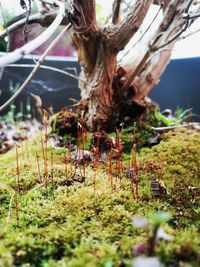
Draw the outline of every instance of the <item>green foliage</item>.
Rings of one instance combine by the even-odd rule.
[[[120,182],[113,176],[115,187],[114,192],[112,192],[108,175],[108,165],[99,164],[96,173],[93,164],[86,167],[86,181],[82,180],[80,168],[77,168],[77,173],[73,183],[66,187],[65,165],[62,158],[67,149],[53,149],[54,159],[54,179],[49,181],[47,190],[44,186],[37,187],[40,184],[35,159],[35,147],[31,139],[28,144],[29,160],[24,154],[23,150],[19,148],[20,176],[20,183],[21,191],[19,195],[19,226],[16,220],[15,200],[13,196],[16,179],[16,172],[15,149],[4,155],[0,155],[0,175],[1,179],[0,190],[0,266],[4,267],[23,266],[46,266],[91,267],[131,266],[134,256],[132,250],[133,246],[148,239],[147,233],[133,227],[132,218],[136,215],[142,215],[149,218],[156,225],[164,224],[170,234],[175,237],[171,243],[159,242],[156,248],[156,254],[166,266],[199,266],[200,261],[198,232],[199,222],[199,204],[197,199],[199,187],[199,159],[200,155],[199,132],[187,129],[170,132],[164,135],[160,144],[150,149],[148,148],[141,149],[137,155],[139,168],[139,200],[136,200],[131,191],[130,181],[124,173]],[[152,196],[150,188],[150,178],[162,179],[171,195],[163,195],[159,198]],[[44,180],[43,161],[40,140],[40,135],[36,139],[36,148],[38,152],[42,175]],[[96,194],[94,197],[94,177],[96,177]],[[174,221],[178,221],[173,230],[170,226],[174,226]],[[48,148],[48,159],[52,149]],[[122,165],[127,168],[125,160]],[[131,157],[126,153],[126,158]],[[171,219],[169,213],[173,215]]]
[[[150,213],[148,217],[149,217],[149,222],[154,225],[158,226],[162,226],[160,225],[167,223],[172,217],[170,213],[166,212],[152,212],[154,213]]]

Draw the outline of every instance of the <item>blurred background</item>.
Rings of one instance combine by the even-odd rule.
[[[199,103],[200,91],[200,51],[199,47],[200,41],[200,21],[198,18],[189,30],[183,35],[188,37],[177,42],[172,53],[172,60],[161,79],[160,83],[151,94],[151,98],[160,104],[161,109],[169,108],[175,110],[179,107],[184,109],[189,108],[193,108],[194,112],[200,114],[200,107]],[[26,107],[30,104],[33,110],[36,103],[35,98],[30,94],[35,94],[41,98],[45,109],[52,108],[56,112],[66,106],[73,104],[72,99],[80,100],[80,93],[77,80],[63,74],[53,71],[41,68],[22,95],[15,101],[15,113],[23,111],[24,113],[28,112]],[[71,44],[71,37],[68,33],[52,50],[44,64],[50,66],[67,71],[74,75],[78,75],[81,70],[76,58],[76,53]],[[31,71],[31,67],[9,66],[4,69],[0,82],[0,106],[16,91],[26,78]],[[19,4],[19,0],[1,0],[0,21],[0,29],[3,30],[4,20],[6,23],[25,12]],[[23,30],[20,29],[11,34],[9,42],[7,36],[0,46],[0,52],[12,51],[24,44]],[[112,11],[112,1],[101,0],[97,0],[97,15],[99,23],[104,23],[110,20]],[[134,37],[123,52],[119,55],[119,59],[123,57],[146,29],[154,16],[158,13],[159,7],[154,5],[150,10],[140,30]],[[20,64],[35,64],[35,60],[44,52],[47,47],[62,28],[62,25],[55,34],[43,45],[34,51],[31,55],[16,63]],[[29,28],[28,40],[34,39],[37,36],[45,29],[40,26],[32,24]],[[160,12],[150,30],[144,37],[148,39],[156,28],[162,17],[162,12]],[[32,14],[40,11],[40,2],[35,0],[32,9]],[[128,10],[133,1],[125,1],[128,3],[122,7],[125,14]],[[139,44],[134,49],[134,55],[140,52],[144,48]],[[4,113],[10,111],[10,106]]]

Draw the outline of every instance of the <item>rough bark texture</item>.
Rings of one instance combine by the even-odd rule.
[[[170,60],[172,50],[176,42],[179,37],[179,33],[181,33],[184,28],[186,21],[182,16],[183,13],[189,2],[185,0],[176,0],[171,2],[171,3],[168,7],[165,12],[163,21],[160,26],[154,38],[155,42],[151,45],[150,43],[150,52],[146,61],[144,67],[139,74],[139,90],[136,95],[136,99],[137,98],[141,99],[148,95],[153,88],[157,85],[161,76],[168,64]],[[178,36],[174,40],[173,39],[174,36]]]
[[[83,68],[82,75],[85,79],[85,83],[79,84],[82,91],[82,101],[84,109],[84,117],[89,129],[94,130],[99,126],[107,130],[111,129],[119,122],[128,117],[137,117],[144,109],[145,104],[144,97],[154,88],[167,65],[170,59],[171,51],[178,37],[185,24],[185,20],[181,17],[191,0],[178,0],[172,1],[167,5],[165,1],[165,11],[163,20],[149,46],[148,51],[144,51],[144,57],[130,75],[123,69],[117,66],[116,57],[119,51],[124,48],[131,38],[139,29],[150,6],[153,1],[142,1],[138,0],[128,15],[120,24],[110,27],[96,28],[96,21],[93,16],[93,21],[95,21],[95,31],[91,31],[91,21],[88,22],[88,33],[85,29],[87,29],[87,23],[84,25],[84,32],[80,34],[81,30],[81,25],[79,25],[79,33],[75,35],[75,40],[76,46],[79,52],[79,61]],[[177,38],[173,39],[177,34]]]
[[[192,4],[192,0],[166,0],[162,1],[144,0],[135,0],[129,14],[121,22],[119,17],[122,0],[115,0],[113,7],[114,13],[111,26],[100,28],[97,23],[96,18],[96,0],[74,0],[74,14],[68,14],[62,24],[71,22],[74,31],[73,38],[74,45],[78,52],[78,60],[82,68],[81,77],[80,87],[82,97],[81,106],[85,122],[91,130],[95,130],[99,126],[107,130],[111,129],[119,122],[129,117],[137,117],[144,109],[145,103],[144,99],[155,86],[158,82],[170,59],[171,51],[175,43],[188,24],[182,15],[185,11],[187,13],[190,5]],[[129,70],[126,66],[120,67],[117,63],[117,53],[124,48],[140,27],[148,11],[150,6],[153,2],[159,4],[163,3],[163,9],[164,13],[163,20],[148,47],[139,63],[132,62],[131,70],[129,65]],[[47,14],[38,17],[38,22],[45,26],[53,19],[54,14]]]
[[[136,1],[135,5],[125,20],[118,25],[115,25],[111,27],[96,28],[96,21],[93,16],[96,31],[90,31],[91,27],[89,26],[87,32],[87,23],[84,24],[84,33],[81,29],[80,19],[78,22],[78,33],[76,30],[77,25],[75,26],[74,43],[78,53],[79,61],[82,67],[82,78],[85,78],[85,83],[80,83],[82,98],[82,103],[84,107],[84,118],[89,128],[93,130],[99,126],[107,130],[113,128],[121,115],[124,109],[132,109],[132,105],[127,96],[121,96],[119,93],[122,75],[117,73],[117,64],[116,57],[119,50],[123,49],[130,39],[138,30],[145,16],[152,1]],[[91,21],[88,21],[88,26],[91,25]]]

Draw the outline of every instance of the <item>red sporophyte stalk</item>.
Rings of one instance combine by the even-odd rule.
[[[131,189],[133,196],[134,194],[134,190],[135,192],[134,187],[134,170],[131,163],[131,159],[129,162],[129,165],[128,170],[130,171],[130,175],[129,178],[130,176],[131,185]]]
[[[37,153],[36,143],[34,139],[35,148],[35,152],[37,167],[38,172],[40,183],[42,181],[41,174],[40,166],[38,152]]]
[[[66,155],[64,155],[65,171],[66,180],[66,184],[67,190],[68,192],[68,161]]]
[[[16,143],[16,167],[17,181],[17,190],[20,194],[20,175],[19,162],[19,158],[18,147],[19,147]]]
[[[54,160],[53,147],[51,147],[51,177],[53,181],[54,176],[54,172],[53,168]]]
[[[46,189],[47,191],[48,183],[48,177],[49,179],[48,174],[48,114],[46,110],[43,110],[42,115],[42,119],[44,126],[44,143],[42,138],[42,150],[44,162],[44,166],[45,182]],[[44,145],[45,143],[45,147]]]
[[[96,149],[97,147],[96,156],[96,162],[98,166],[98,163],[100,155],[100,139],[101,135],[100,131],[100,127],[98,125],[97,139],[97,145]]]
[[[47,118],[44,125],[45,127],[45,140],[44,138],[45,142],[44,140],[45,144],[45,173],[48,180],[48,123]]]
[[[112,193],[114,191],[113,188],[114,190],[113,186],[113,182],[112,169],[112,142],[111,145],[109,155],[109,179],[111,186]]]
[[[121,126],[121,132],[120,130],[121,136],[121,145],[124,146],[124,131],[123,124],[125,123],[122,123]],[[123,174],[123,149],[121,149],[121,171]]]
[[[132,152],[133,150],[132,162],[132,166],[135,173],[135,177],[136,189],[136,197],[138,200],[139,196],[139,180],[138,165],[137,161],[136,148],[136,138],[135,127],[134,125],[133,138],[133,148]]]
[[[81,155],[81,137],[82,125],[78,119],[77,128],[77,148],[75,160],[76,160],[80,159]]]
[[[48,183],[48,171],[47,160],[46,155],[47,157],[46,151],[44,145],[43,137],[41,136],[42,153],[44,165],[44,169],[45,183],[46,189],[47,191]]]
[[[101,135],[100,131],[100,127],[98,125],[97,137],[97,141],[96,148],[94,145],[92,149],[94,154],[94,162],[93,166],[94,170],[94,196],[96,196],[96,177],[98,166],[100,155],[100,139]]]
[[[117,156],[116,167],[116,175],[119,179],[121,175],[121,154],[120,150],[121,150],[120,144],[119,131],[120,130],[116,129],[116,141],[115,139],[116,147]]]
[[[87,132],[85,128],[83,126],[82,131],[82,152],[83,166],[83,174],[84,178],[86,178],[86,174],[85,161],[84,148],[85,150],[85,143],[87,140]]]
[[[43,161],[44,169],[45,171],[45,160],[46,162],[45,156],[45,152],[43,139],[42,134],[41,132],[41,139],[42,153]]]
[[[28,132],[26,128],[25,132],[26,130],[26,138],[25,147],[26,151],[27,161],[29,160],[29,155],[28,142]]]
[[[15,207],[16,217],[17,225],[19,225],[19,201],[18,196],[19,192],[17,190],[15,193]]]
[[[70,175],[72,176],[73,171],[72,170],[72,161],[71,148],[71,138],[70,140],[68,150],[69,155],[70,167]]]
[[[15,196],[15,206],[16,214],[17,226],[19,223],[19,203],[18,196],[20,192],[20,174],[19,163],[19,159],[18,146],[16,143],[16,167],[17,179],[16,183]]]

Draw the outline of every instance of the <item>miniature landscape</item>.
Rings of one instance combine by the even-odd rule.
[[[200,0],[151,1],[147,0],[117,0],[109,1],[87,0],[32,0],[8,1],[0,0],[0,51],[0,186],[0,267],[200,267],[200,261],[200,197],[199,179],[200,175],[200,127],[198,105],[196,94],[192,94],[199,82],[189,74],[198,75],[198,61],[185,72],[178,68],[173,71],[168,80],[173,80],[174,85],[163,86],[170,98],[163,95],[165,108],[154,99],[150,100],[152,90],[157,86],[176,49],[176,44],[200,31],[197,22],[200,17]],[[50,58],[45,62],[47,55],[70,56],[61,58]],[[176,104],[172,107],[169,102],[172,97]],[[179,91],[184,102],[179,103],[179,98]],[[43,68],[46,74],[38,73]],[[179,72],[185,79],[175,74]],[[63,94],[64,87],[68,94]],[[54,77],[53,72],[60,75]],[[181,81],[177,83],[178,76]]]
[[[199,266],[200,262],[198,230],[199,232],[199,212],[200,134],[199,130],[191,126],[176,129],[162,133],[156,145],[145,147],[144,140],[141,148],[139,139],[143,136],[138,130],[139,126],[135,125],[107,135],[99,130],[95,135],[76,125],[77,134],[72,138],[69,134],[65,136],[63,147],[55,147],[55,121],[54,130],[50,135],[51,129],[49,125],[34,136],[25,140],[5,154],[0,155],[0,172],[1,176],[0,189],[0,222],[1,226],[0,235],[0,266],[120,266],[132,266],[135,259],[156,259],[165,266]],[[105,135],[113,141],[110,147],[105,141]]]

